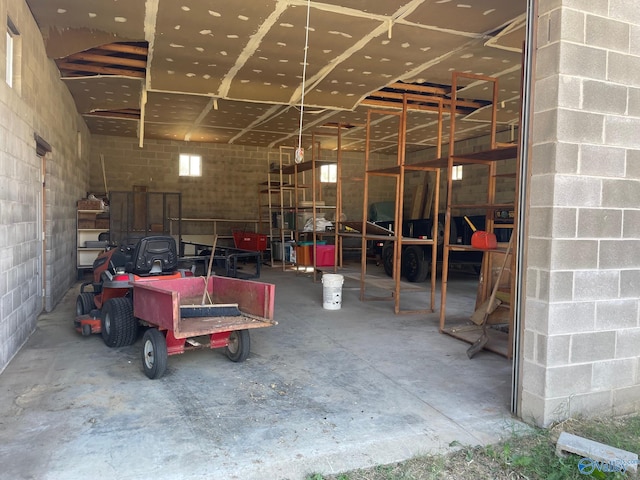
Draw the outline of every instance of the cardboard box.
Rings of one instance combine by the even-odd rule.
[[[101,200],[82,199],[77,202],[77,206],[78,210],[104,210],[104,202]]]

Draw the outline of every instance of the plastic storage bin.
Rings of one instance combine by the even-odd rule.
[[[334,266],[335,262],[335,245],[321,245],[317,244],[316,249],[315,256],[316,266],[320,267],[329,266]]]

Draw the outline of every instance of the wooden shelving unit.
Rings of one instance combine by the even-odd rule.
[[[77,211],[77,224],[76,263],[79,277],[82,270],[92,269],[94,261],[101,252],[105,250],[107,242],[105,240],[103,245],[98,245],[100,233],[109,232],[108,220],[106,226],[101,226],[96,222],[99,222],[98,216],[105,213],[105,209],[85,209],[79,208]]]
[[[296,188],[294,183],[291,159],[294,153],[293,147],[281,146],[277,154],[277,161],[272,161],[273,156],[268,156],[267,179],[259,185],[259,230],[268,234],[268,248],[271,267],[279,266],[284,270],[293,263],[290,251],[288,259],[285,242],[294,240],[293,229],[287,224],[287,218],[291,218],[291,214],[295,215],[295,202]]]
[[[506,210],[517,212],[519,157],[518,146],[511,144],[500,144],[496,142],[496,118],[498,99],[498,82],[496,78],[458,72],[454,72],[452,78],[451,112],[456,111],[458,85],[460,77],[491,84],[493,90],[490,144],[488,149],[467,154],[456,154],[455,149],[455,115],[451,115],[449,148],[447,156],[428,163],[447,167],[447,192],[444,235],[440,320],[439,327],[440,331],[470,343],[476,342],[482,332],[482,327],[470,322],[471,311],[466,317],[453,317],[447,315],[447,292],[449,273],[449,259],[451,252],[479,251],[468,245],[457,245],[450,238],[450,226],[452,219],[452,212],[460,210],[466,211],[473,210],[484,212],[486,219],[485,231],[494,233],[497,228],[512,228],[511,236],[515,234],[517,214],[513,216],[513,224],[496,223],[496,212]],[[452,173],[453,167],[460,165],[483,165],[486,169],[487,193],[486,202],[470,204],[454,203]],[[487,349],[510,358],[513,332],[514,271],[515,245],[512,246],[508,263],[510,273],[509,286],[504,290],[502,298],[509,299],[501,305],[501,314],[507,309],[506,315],[502,315],[507,329],[487,328],[490,338]],[[493,250],[484,250],[476,303],[476,309],[489,297],[494,281],[495,264],[503,264],[498,258],[504,258],[507,245],[503,243]],[[496,178],[501,176],[515,177],[514,203],[496,203]],[[497,161],[512,159],[516,163],[515,174],[497,174]]]
[[[362,245],[360,287],[360,300],[394,300],[394,313],[432,313],[435,308],[437,251],[437,225],[439,197],[439,188],[434,188],[433,210],[430,215],[433,222],[433,230],[430,238],[410,238],[402,236],[405,184],[405,175],[409,172],[421,171],[434,173],[436,187],[440,182],[440,167],[425,162],[406,164],[406,155],[407,112],[411,108],[419,109],[424,107],[425,98],[419,95],[403,93],[401,109],[370,109],[367,114],[365,158],[364,165],[364,184],[363,217],[360,232]],[[430,273],[430,289],[429,308],[421,310],[400,310],[401,288],[401,255],[403,245],[431,246]],[[393,241],[393,272],[394,288],[390,297],[367,297],[366,292],[367,258],[367,241]],[[395,210],[394,219],[395,233],[389,235],[378,232],[376,228],[367,222],[370,178],[375,176],[388,177],[395,181]],[[372,118],[378,116],[398,118],[397,156],[395,165],[382,168],[371,168],[371,132]],[[428,102],[437,106],[439,126],[442,124],[443,102],[441,98],[430,97]],[[438,130],[438,153],[440,153],[441,137],[441,128]],[[424,256],[424,249],[415,250]]]

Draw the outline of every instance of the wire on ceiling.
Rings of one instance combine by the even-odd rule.
[[[302,134],[303,124],[304,106],[305,92],[306,72],[309,37],[309,29],[310,7],[310,0],[307,0],[307,11],[305,33],[305,39],[304,54],[302,78],[302,87],[301,100],[299,126],[298,146],[295,152],[294,159],[296,163],[301,163],[304,159],[304,150],[302,147]]]

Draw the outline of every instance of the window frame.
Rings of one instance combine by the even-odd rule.
[[[329,163],[320,166],[320,183],[337,183],[337,163]]]
[[[185,153],[179,153],[178,177],[202,177],[202,155]],[[183,164],[184,161],[188,161],[188,166],[186,166],[187,172],[188,173],[184,173]],[[194,160],[197,160],[197,162],[194,166]]]

